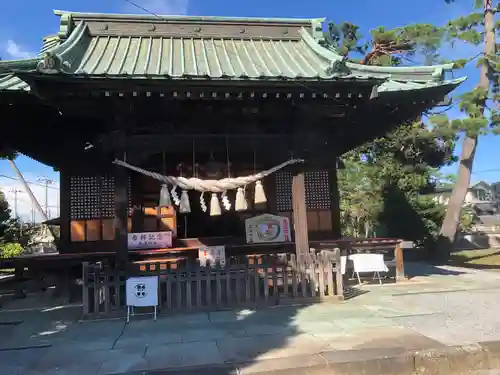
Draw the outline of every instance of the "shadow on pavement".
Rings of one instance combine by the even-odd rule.
[[[218,374],[235,373],[235,363],[242,367],[251,367],[255,362],[271,358],[280,358],[317,353],[328,349],[330,340],[343,334],[342,329],[331,321],[330,312],[336,308],[343,308],[342,304],[325,302],[306,306],[291,306],[182,314],[170,316],[160,316],[154,322],[151,315],[134,317],[128,325],[121,319],[80,322],[81,306],[56,306],[52,308],[0,311],[0,348],[0,373],[45,374],[100,374],[117,374],[151,370],[193,368],[205,369],[209,366],[216,366]],[[23,323],[10,325],[14,320]]]
[[[405,265],[405,273],[408,278],[420,277],[425,276],[454,276],[466,274],[467,273],[450,267],[439,265],[435,265],[427,263],[421,262],[406,262]]]

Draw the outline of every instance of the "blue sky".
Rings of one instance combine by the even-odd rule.
[[[135,0],[134,2],[156,14],[175,14],[262,17],[295,17],[314,18],[325,17],[336,22],[349,21],[359,25],[362,29],[363,34],[367,35],[370,29],[383,25],[388,28],[414,23],[442,24],[450,18],[463,14],[471,9],[472,0],[458,0],[452,5],[447,5],[444,0],[423,0],[411,2],[407,0],[374,0],[352,1],[318,0],[314,1],[266,0],[239,1],[227,0]],[[26,58],[36,53],[43,36],[57,32],[59,27],[59,18],[53,15],[53,9],[87,12],[120,13],[145,13],[125,0],[53,0],[49,1],[14,1],[3,2],[0,14],[0,56],[4,59]],[[500,160],[500,147],[494,147],[499,141],[492,136],[485,136],[480,141],[480,145],[476,156],[474,180],[483,180],[493,182],[500,180],[500,171],[490,171],[497,166],[492,160]],[[25,157],[20,157],[17,161],[19,168],[33,182],[42,175],[58,181],[58,174],[51,169]],[[0,185],[4,191],[16,188],[17,182],[3,176],[14,176],[7,162],[0,160]],[[478,70],[472,67],[459,72],[455,75],[467,75],[469,79],[458,92],[470,89],[478,80]],[[448,51],[455,57],[470,57],[471,49],[460,46]],[[56,215],[57,189],[50,189],[49,205],[55,206],[52,213]],[[43,188],[33,184],[36,196],[43,195]],[[455,108],[448,112],[451,117],[460,115]],[[446,168],[446,173],[455,173],[456,166]],[[12,194],[7,192],[8,197],[12,200]],[[43,201],[43,197],[38,198]]]

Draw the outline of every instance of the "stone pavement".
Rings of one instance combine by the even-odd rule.
[[[79,322],[80,306],[68,306],[0,311],[0,375],[70,374],[74,375],[119,374],[136,371],[219,366],[219,373],[231,373],[223,367],[233,363],[240,373],[263,372],[271,360],[288,362],[288,366],[295,361],[306,362],[315,356],[348,355],[362,357],[362,351],[402,351],[470,344],[482,341],[500,340],[500,273],[408,264],[407,273],[421,275],[401,284],[371,285],[352,289],[353,298],[341,303],[324,303],[307,306],[292,306],[253,310],[223,311],[160,317],[155,323],[150,317],[135,317],[128,326],[120,319],[91,322]]]

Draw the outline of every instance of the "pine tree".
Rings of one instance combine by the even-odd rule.
[[[339,173],[340,200],[343,226],[346,234],[355,236],[367,234],[375,228],[382,226],[386,228],[385,235],[401,237],[425,244],[437,237],[444,210],[429,198],[421,198],[419,193],[431,191],[434,187],[433,177],[437,169],[453,161],[452,151],[455,139],[454,135],[444,135],[437,137],[420,121],[404,124],[386,136],[368,143],[342,156],[344,167]],[[414,57],[424,57],[427,64],[436,62],[444,30],[432,25],[411,25],[389,30],[382,27],[372,30],[370,43],[362,43],[357,26],[349,23],[337,25],[330,23],[327,38],[334,47],[350,58],[353,54],[359,56],[358,62],[369,65],[395,66],[403,65]]]
[[[491,0],[474,0],[475,11],[467,15],[458,18],[449,22],[445,29],[447,35],[452,42],[456,40],[483,47],[478,66],[481,71],[479,84],[471,91],[461,95],[459,106],[460,110],[466,114],[468,118],[451,120],[443,115],[431,118],[437,132],[448,132],[452,131],[462,135],[463,139],[457,178],[446,212],[440,232],[440,238],[436,252],[436,256],[442,260],[447,260],[454,245],[459,225],[462,206],[470,183],[473,163],[478,143],[479,136],[490,133],[497,133],[499,129],[499,95],[498,97],[500,62],[496,45],[495,30],[499,25],[495,25],[494,16],[499,10],[499,6],[494,7]],[[460,66],[473,61],[473,59],[458,60],[456,65]],[[450,3],[455,0],[445,0]]]

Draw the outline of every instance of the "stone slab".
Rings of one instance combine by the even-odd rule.
[[[488,360],[487,350],[479,345],[473,347],[450,347],[417,351],[407,351],[404,347],[384,348],[374,348],[357,350],[337,351],[330,351],[315,355],[296,356],[288,358],[271,359],[213,366],[155,370],[140,373],[144,375],[228,375],[244,374],[289,375],[394,375],[408,374],[423,375],[450,375],[463,374],[492,375],[499,371]]]
[[[32,366],[41,358],[47,353],[47,348],[40,348],[36,349],[14,350],[0,351],[0,374],[22,374],[26,371]]]
[[[287,335],[292,336],[298,333],[298,327],[290,325],[279,324],[275,325],[269,324],[249,324],[245,326],[246,336],[252,336],[271,335],[275,334],[280,335]]]
[[[262,360],[254,362],[242,363],[238,363],[234,366],[238,369],[238,374],[241,375],[265,373],[277,371],[288,371],[292,372],[298,368],[309,368],[326,366],[327,362],[323,356],[318,354],[313,355],[298,355],[293,357]]]
[[[431,375],[435,374],[444,375],[465,373],[469,371],[491,369],[488,354],[480,345],[471,345],[469,346],[458,346],[444,347],[436,349],[426,349],[419,351],[413,353],[415,367],[415,371],[419,374]]]
[[[48,348],[48,352],[60,353],[58,355],[66,355],[70,356],[77,355],[80,353],[92,351],[103,351],[112,349],[116,338],[96,338],[95,340],[89,339],[84,339],[77,341],[58,341],[54,343]]]
[[[198,313],[190,313],[171,315],[170,316],[162,315],[161,318],[156,322],[160,322],[165,325],[170,326],[176,326],[186,324],[207,324],[210,322],[209,317],[209,313],[202,312]],[[149,319],[142,320],[146,322],[151,320],[150,316]]]
[[[373,349],[375,348],[388,349],[396,347],[408,350],[414,350],[432,347],[443,347],[444,345],[419,333],[409,329],[396,327],[394,328],[379,327],[354,331],[349,332],[345,337],[340,337],[339,339],[330,341],[329,346],[331,350],[341,350],[339,351],[352,350]]]
[[[98,375],[121,374],[133,371],[145,371],[149,369],[149,363],[145,356],[145,352],[131,352],[127,350],[115,350],[108,351],[108,356],[103,362],[98,372]]]
[[[51,374],[66,375],[97,375],[103,364],[109,356],[108,351],[96,351],[92,352],[88,352],[84,354],[68,356],[66,355],[57,355],[57,353],[53,352],[43,357],[32,366],[22,375],[47,375]]]
[[[199,342],[176,344],[156,346],[148,348],[145,357],[149,364],[149,369],[176,368],[190,366],[207,366],[217,364],[223,364],[225,361],[215,341],[210,342]]]
[[[249,362],[262,359],[291,357],[299,355],[311,354],[315,354],[328,349],[328,340],[324,340],[307,334],[303,334],[292,336],[275,334],[277,335],[272,335],[249,337],[218,341],[217,344],[226,362]]]
[[[220,327],[210,325],[207,327],[190,328],[185,330],[181,333],[181,338],[182,342],[203,342],[217,340],[222,340],[247,336],[251,334],[252,330],[247,327],[242,326],[241,328],[225,327],[224,326]]]

